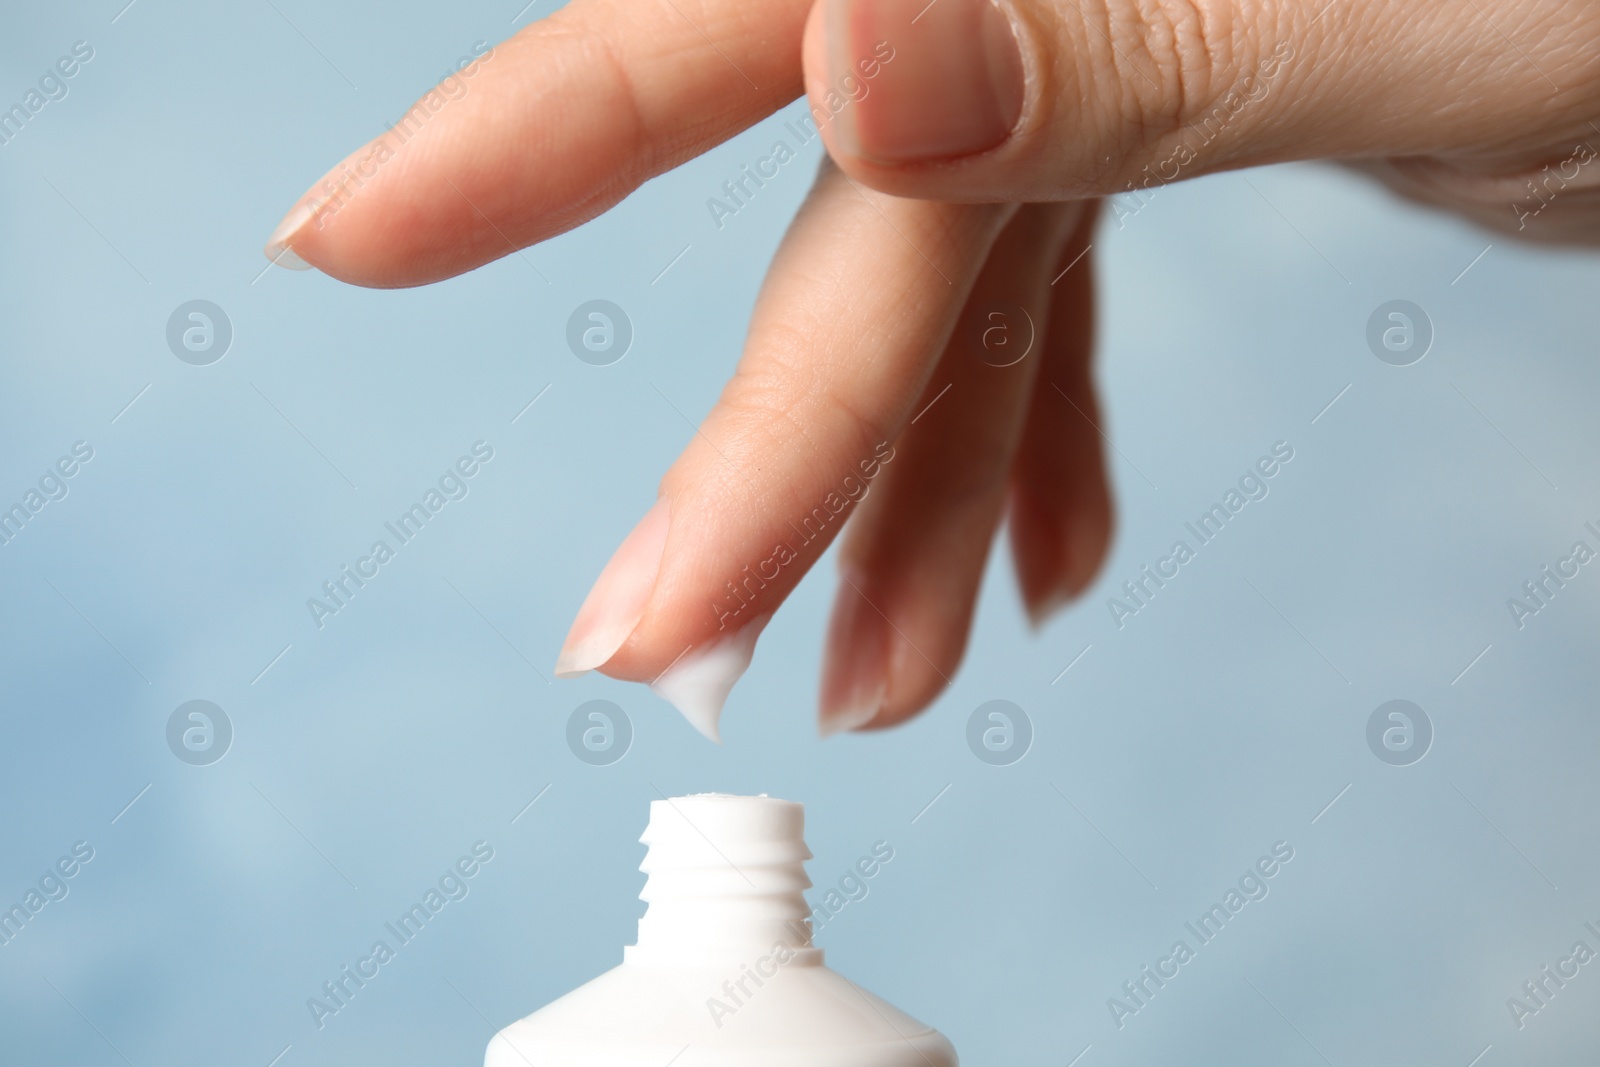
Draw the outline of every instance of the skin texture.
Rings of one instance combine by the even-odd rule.
[[[1475,0],[1464,7],[1357,0],[1083,0],[938,0],[932,14],[921,0],[575,0],[482,56],[466,83],[407,142],[362,147],[344,165],[369,175],[331,213],[324,204],[341,168],[304,194],[269,246],[355,285],[398,288],[449,277],[569,229],[604,211],[643,182],[724,140],[806,92],[831,157],[777,254],[754,311],[745,351],[713,412],[661,481],[661,506],[607,569],[579,613],[557,669],[652,682],[689,650],[704,649],[769,616],[843,528],[842,573],[820,690],[823,731],[893,725],[927,706],[957,671],[989,545],[1005,518],[1023,597],[1036,623],[1086,586],[1103,558],[1113,527],[1093,385],[1093,221],[1100,196],[1259,163],[1323,158],[1362,168],[1412,198],[1528,240],[1592,243],[1600,233],[1600,103],[1600,7],[1577,0]],[[989,346],[1024,337],[1033,344],[1010,366]],[[847,90],[872,54],[880,58],[864,93]]]

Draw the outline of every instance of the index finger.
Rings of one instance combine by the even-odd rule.
[[[354,152],[303,195],[269,239],[265,252],[282,266],[314,266],[348,283],[385,288],[418,285],[450,277],[577,226],[611,207],[647,180],[731,137],[802,94],[801,33],[810,0],[578,0],[479,55],[406,112],[389,131]]]

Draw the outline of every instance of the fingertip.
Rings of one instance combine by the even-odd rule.
[[[841,560],[841,575],[828,627],[818,717],[818,734],[823,738],[858,729],[875,719],[884,706],[888,681],[889,627],[885,618],[874,608],[861,588],[866,576]]]
[[[265,256],[275,265],[296,271],[312,270],[312,265],[295,250],[294,245],[313,217],[315,209],[313,202],[301,201],[287,213],[270,235],[263,249]]]
[[[831,708],[825,707],[819,715],[817,730],[819,738],[824,740],[842,733],[860,731],[879,715],[880,705],[875,701],[852,706],[844,705]]]
[[[1033,634],[1038,635],[1048,623],[1072,598],[1071,594],[1060,590],[1053,590],[1039,598],[1027,602],[1027,612],[1030,630]]]
[[[1051,536],[1048,518],[1032,497],[1019,488],[1014,487],[1008,507],[1007,531],[1011,549],[1012,561],[1019,592],[1032,627],[1038,630],[1052,610],[1053,590],[1062,567],[1056,539]]]
[[[566,636],[555,669],[559,677],[575,677],[593,669],[609,667],[638,628],[656,584],[671,525],[671,498],[660,496],[619,545],[586,596]]]
[[[1102,487],[1068,501],[1064,508],[1045,504],[1020,487],[1013,492],[1007,519],[1015,575],[1031,628],[1036,634],[1061,610],[1086,591],[1098,573],[1110,545],[1112,521],[1109,498]]]
[[[957,667],[965,637],[965,626],[954,636],[948,630],[950,619],[928,610],[928,604],[906,604],[864,567],[844,564],[827,637],[818,726],[819,735],[824,738],[847,732],[865,732],[889,728],[917,715],[942,692]],[[922,652],[923,647],[949,665],[943,669]],[[917,632],[914,644],[906,630]]]
[[[1066,567],[1062,587],[1068,599],[1075,598],[1086,590],[1098,574],[1109,551],[1114,525],[1114,510],[1102,477],[1096,486],[1091,503],[1082,504],[1069,512],[1066,521]]]
[[[920,714],[940,697],[950,685],[963,657],[970,619],[954,621],[947,617],[930,620],[936,628],[917,633],[915,642],[906,632],[892,631],[887,660],[887,676],[883,700],[876,714],[856,729],[862,732],[888,729],[902,724]],[[903,623],[903,629],[918,630],[914,623]]]

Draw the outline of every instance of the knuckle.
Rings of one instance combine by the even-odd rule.
[[[1536,43],[1530,46],[1534,57],[1523,61],[1536,66],[1538,78],[1557,88],[1556,105],[1568,105],[1589,118],[1600,99],[1600,8],[1592,4],[1579,5],[1548,3],[1539,6],[1527,14],[1525,25],[1511,25],[1507,31],[1513,38]]]
[[[824,337],[834,326],[800,309],[787,309],[783,316],[765,318],[759,332],[760,357],[751,370],[742,365],[730,382],[723,398],[735,409],[749,414],[759,424],[765,424],[771,433],[782,433],[786,441],[802,438],[814,456],[825,462],[840,453],[852,455],[885,439],[888,429],[882,414],[863,402],[857,374],[844,373],[839,361],[847,357],[836,354],[826,359],[818,351],[818,337]]]
[[[1209,146],[1219,122],[1232,122],[1233,114],[1217,110],[1220,102],[1240,94],[1240,72],[1255,69],[1268,19],[1264,8],[1244,0],[1102,0],[1077,6],[1082,21],[1069,26],[1073,46],[1066,52],[1088,59],[1082,68],[1062,73],[1082,86],[1083,106],[1092,110],[1080,120],[1101,133],[1098,185],[1115,186],[1150,159],[1159,158],[1187,137]]]
[[[815,332],[798,323],[790,325],[769,322],[762,327],[760,361],[754,368],[741,367],[723,388],[713,432],[724,461],[738,470],[737,482],[746,490],[754,487],[760,496],[774,502],[775,513],[804,515],[815,503],[805,491],[824,472],[848,472],[886,438],[886,426],[850,387],[850,380],[820,371],[815,361]]]
[[[1133,0],[1115,25],[1123,34],[1118,48],[1124,55],[1119,80],[1129,98],[1129,112],[1137,118],[1139,140],[1148,145],[1185,128],[1229,87],[1229,72],[1238,68],[1246,47],[1242,16],[1232,0]]]
[[[539,35],[552,44],[560,45],[552,53],[561,57],[559,65],[584,70],[586,90],[604,101],[611,125],[608,148],[620,162],[627,161],[619,184],[630,190],[638,187],[653,161],[648,157],[655,139],[646,100],[634,78],[628,57],[614,35],[594,32],[591,10],[565,7],[524,29],[522,33]]]

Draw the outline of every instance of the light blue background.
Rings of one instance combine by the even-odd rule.
[[[19,1064],[478,1063],[491,1032],[615,963],[640,911],[637,836],[658,793],[764,791],[807,803],[815,882],[831,883],[880,838],[897,856],[820,938],[836,967],[949,1034],[968,1064],[1454,1064],[1591,1064],[1600,1041],[1600,963],[1592,964],[1519,1032],[1505,1001],[1600,921],[1595,638],[1600,575],[1589,567],[1519,632],[1505,601],[1600,518],[1596,257],[1531,250],[1413,208],[1330,168],[1278,168],[1172,186],[1096,241],[1104,279],[1102,373],[1120,521],[1112,558],[1093,591],[1036,637],[1026,630],[1004,556],[996,553],[966,666],[929,713],[897,732],[817,742],[812,718],[831,567],[810,576],[769,628],[713,747],[647,690],[598,678],[546,683],[561,637],[590,583],[693,431],[660,394],[698,421],[734,365],[762,269],[810,179],[816,146],[719,232],[704,200],[770,143],[780,117],[651,184],[594,224],[465,277],[420,290],[378,293],[262,266],[262,239],[311,180],[406,109],[471,43],[509,34],[518,3],[205,5],[98,0],[9,11],[0,49],[0,102],[8,106],[80,38],[96,56],[0,155],[0,502],[11,503],[80,438],[96,456],[0,556],[1,898],[8,905],[79,839],[95,858],[0,954],[0,1061]],[[320,632],[303,604],[479,438],[496,456],[411,546]],[[1149,607],[1118,631],[1104,601],[1280,439],[1296,457]],[[429,928],[320,1031],[304,1004],[479,838],[496,856]],[[1105,1003],[1280,839],[1295,859],[1121,1031]],[[569,311],[596,296],[624,305],[637,331],[627,359],[603,369],[578,362],[562,339]],[[163,339],[171,310],[194,297],[224,306],[237,333],[226,359],[205,368],[178,362]],[[1422,304],[1438,334],[1424,361],[1395,369],[1366,349],[1366,317],[1392,297]],[[571,709],[599,696],[625,707],[638,736],[617,765],[584,766],[563,741]],[[1438,735],[1420,764],[1392,768],[1366,748],[1368,714],[1396,696],[1424,706]],[[996,697],[1026,708],[1037,735],[1021,763],[991,768],[965,746],[968,714]],[[167,716],[195,697],[221,704],[237,733],[222,762],[192,768],[166,748]]]

